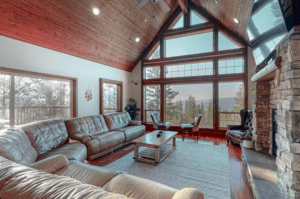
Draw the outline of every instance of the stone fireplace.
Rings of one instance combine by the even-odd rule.
[[[279,44],[276,49],[276,57],[282,56],[281,67],[281,71],[279,84],[276,88],[274,80],[262,80],[253,83],[253,107],[253,136],[255,148],[256,151],[268,153],[272,154],[272,149],[273,145],[272,141],[275,140],[277,147],[276,157],[277,171],[277,177],[279,185],[287,198],[300,198],[300,26],[295,26]],[[272,110],[275,109],[276,113],[277,132],[275,138],[273,139],[272,118]]]

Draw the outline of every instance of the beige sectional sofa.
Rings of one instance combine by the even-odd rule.
[[[123,198],[146,199],[200,199],[205,197],[200,191],[193,189],[178,190],[168,186],[152,181],[133,176],[101,167],[93,166],[83,163],[88,156],[95,158],[127,143],[131,140],[144,134],[145,128],[140,122],[130,120],[125,113],[118,113],[105,116],[101,115],[67,120],[65,124],[63,120],[49,120],[27,125],[17,129],[6,129],[0,131],[0,199],[21,198],[46,198],[93,198],[112,199]],[[122,139],[114,143],[115,138],[115,134],[119,135],[123,134]]]

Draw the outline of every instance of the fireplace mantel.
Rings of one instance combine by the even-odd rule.
[[[277,57],[276,59],[271,62],[258,72],[251,77],[251,81],[253,82],[269,80],[273,80],[275,78],[276,70],[281,68],[282,67],[281,65],[282,57]]]

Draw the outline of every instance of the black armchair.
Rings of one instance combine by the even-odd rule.
[[[252,122],[253,115],[252,114],[252,110],[248,110],[248,111],[244,109],[240,111],[241,121],[241,125],[228,125],[227,128],[226,138],[229,143],[231,143],[240,144],[240,143],[246,136],[248,137],[252,137],[252,129],[253,131]]]

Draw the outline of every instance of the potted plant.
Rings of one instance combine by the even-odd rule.
[[[128,103],[126,107],[125,108],[125,109],[129,114],[132,120],[136,119],[135,118],[138,114],[137,112],[142,110],[139,108],[137,108],[137,103],[134,99],[130,98]]]

